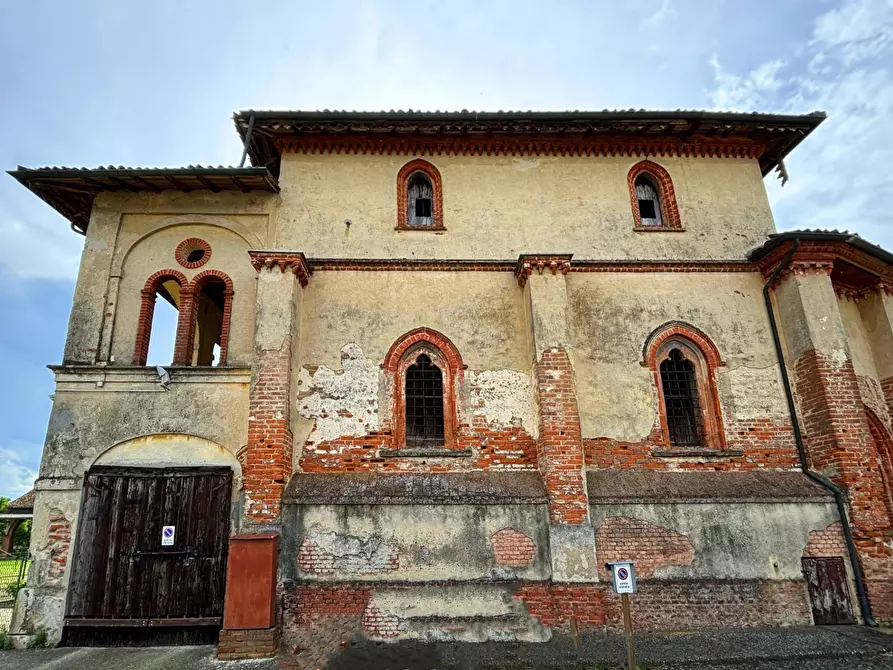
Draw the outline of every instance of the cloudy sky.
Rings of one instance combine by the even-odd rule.
[[[0,2],[0,166],[85,165],[178,166],[192,163],[235,164],[241,152],[230,116],[237,109],[601,109],[605,108],[710,109],[796,113],[825,110],[830,118],[786,162],[792,179],[782,190],[771,177],[766,180],[779,228],[814,227],[847,228],[893,250],[893,224],[881,205],[893,203],[893,177],[884,172],[893,162],[893,0],[591,0],[349,1],[283,2],[34,0]],[[32,486],[49,413],[52,376],[44,365],[59,362],[83,237],[71,233],[65,220],[6,175],[0,178],[0,495],[18,495]]]

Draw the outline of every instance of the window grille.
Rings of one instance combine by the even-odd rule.
[[[441,371],[426,354],[421,354],[413,365],[407,369],[405,379],[405,388],[406,446],[418,448],[444,448],[444,415],[443,376]]]
[[[635,181],[635,188],[639,211],[641,225],[646,226],[659,226],[663,225],[662,221],[660,203],[657,189],[651,179],[647,176],[643,174],[638,176]]]
[[[426,175],[421,172],[416,172],[410,178],[407,185],[407,208],[407,221],[409,226],[420,227],[431,227],[435,225],[433,214],[433,188],[431,182]]]
[[[661,363],[660,370],[667,421],[671,446],[697,446],[703,444],[701,413],[695,368],[693,364],[684,358],[678,349],[673,349],[667,359]]]

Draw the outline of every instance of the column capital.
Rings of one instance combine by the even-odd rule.
[[[522,289],[526,284],[528,279],[535,271],[541,275],[547,268],[554,275],[560,273],[565,276],[571,269],[572,254],[538,253],[540,254],[520,254],[515,269],[515,276]]]
[[[308,284],[312,269],[303,252],[291,251],[265,251],[249,250],[249,256],[253,267],[258,272],[265,268],[269,270],[277,267],[281,273],[290,272],[295,273],[303,288]]]

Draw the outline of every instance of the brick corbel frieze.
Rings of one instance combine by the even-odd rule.
[[[515,277],[522,288],[526,285],[528,278],[535,272],[541,275],[547,271],[554,275],[559,274],[566,275],[571,269],[572,254],[520,254],[515,269]]]
[[[296,275],[302,287],[306,287],[313,271],[305,256],[302,252],[290,251],[257,251],[253,250],[248,252],[252,265],[258,273],[264,268],[272,269],[277,266],[282,273],[291,272]]]
[[[876,277],[879,285],[893,286],[893,267],[868,253],[845,242],[803,241],[791,259],[789,265],[780,272],[776,285],[788,276],[821,273],[830,275],[837,261],[842,261]],[[789,252],[793,242],[781,246],[758,262],[758,266],[764,277],[769,277]],[[851,293],[844,287],[843,294]]]

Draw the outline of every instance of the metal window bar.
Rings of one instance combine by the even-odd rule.
[[[661,363],[660,370],[670,442],[674,446],[699,446],[703,444],[703,435],[699,397],[695,369],[693,364],[684,358],[678,349],[673,349],[667,360]]]
[[[427,355],[421,354],[414,365],[407,369],[405,378],[406,426],[406,446],[417,448],[440,448],[444,446],[443,374]]]

